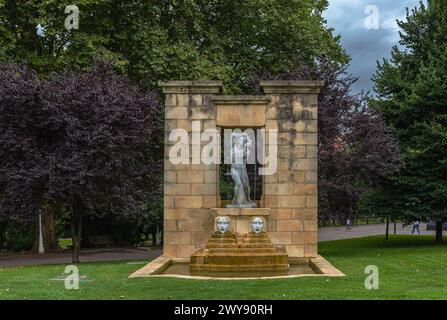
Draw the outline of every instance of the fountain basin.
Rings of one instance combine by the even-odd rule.
[[[249,271],[243,268],[233,269],[229,266],[227,270],[222,271],[222,270],[217,271],[209,269],[191,269],[189,263],[176,263],[174,262],[164,271],[159,276],[174,277],[195,278],[202,279],[206,278],[215,279],[248,279],[269,278],[288,277],[292,277],[318,274],[311,266],[310,264],[288,264],[288,269],[265,269],[264,266],[259,269],[254,268],[251,265]]]
[[[336,277],[345,276],[342,272],[329,263],[324,257],[320,256],[315,258],[289,259],[289,270],[261,271],[244,271],[240,270],[236,272],[204,271],[191,271],[189,265],[189,259],[174,259],[164,256],[160,256],[149,263],[129,276],[129,278],[154,277],[181,278],[185,279],[208,280],[237,280],[260,279],[282,279],[302,277]]]

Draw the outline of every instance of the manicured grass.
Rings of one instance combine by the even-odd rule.
[[[0,268],[0,299],[447,299],[447,244],[435,246],[433,236],[392,236],[389,241],[383,240],[383,235],[364,238],[323,242],[319,246],[320,253],[348,276],[340,278],[318,277],[274,280],[210,281],[158,278],[127,279],[128,275],[143,266],[124,262],[106,263],[86,263],[79,266],[81,275],[86,275],[88,282],[81,282],[79,290],[65,290],[63,281],[49,280],[63,275],[65,265],[11,268]],[[379,269],[380,288],[376,290],[365,290],[364,285],[365,276],[364,268],[369,265],[376,265]]]

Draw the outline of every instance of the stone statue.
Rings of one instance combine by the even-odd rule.
[[[230,222],[229,218],[225,216],[221,216],[216,219],[216,226],[219,233],[223,234],[227,233],[229,228]]]
[[[252,231],[253,233],[258,234],[264,231],[264,227],[265,223],[264,224],[264,219],[260,217],[254,217],[251,221],[251,225]]]
[[[250,199],[250,189],[248,176],[246,167],[247,159],[250,154],[250,150],[252,143],[250,136],[246,133],[240,133],[236,132],[232,134],[232,141],[231,148],[232,152],[231,163],[231,175],[235,184],[234,193],[232,204],[225,206],[229,208],[255,208],[257,204]]]

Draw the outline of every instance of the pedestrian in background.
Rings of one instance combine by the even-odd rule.
[[[413,227],[412,233],[413,235],[416,229],[418,233],[419,236],[420,234],[420,221],[418,220],[414,222]]]
[[[351,229],[351,220],[349,217],[346,222],[346,229],[349,230]]]

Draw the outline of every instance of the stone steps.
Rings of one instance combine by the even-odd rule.
[[[198,264],[228,265],[265,265],[267,266],[275,264],[288,264],[288,258],[287,254],[267,254],[246,254],[230,255],[224,254],[202,255],[196,255],[191,258],[191,265]]]
[[[240,254],[249,253],[277,253],[276,248],[272,247],[258,248],[241,248],[237,247],[239,248],[218,248],[208,249],[209,254],[235,254],[242,253]]]
[[[289,266],[288,261],[288,256],[284,248],[276,248],[271,242],[267,233],[256,234],[252,233],[242,235],[228,234],[223,235],[215,233],[211,235],[205,249],[202,249],[196,252],[191,256],[190,269],[192,271],[267,271],[288,270]]]

